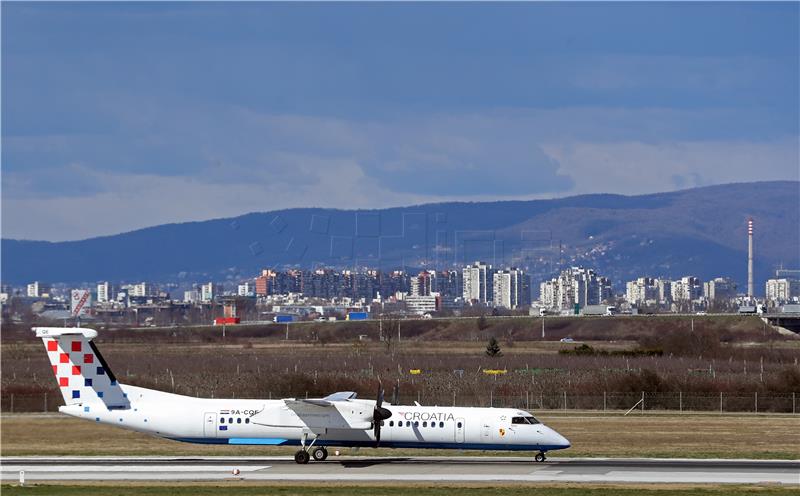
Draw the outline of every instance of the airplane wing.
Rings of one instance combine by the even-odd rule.
[[[334,402],[344,402],[356,398],[357,393],[350,391],[345,391],[343,392],[337,392],[324,397],[325,398],[301,399],[284,399],[285,404],[294,410],[303,409],[304,405],[311,405],[319,407],[330,407],[334,405]]]
[[[284,405],[306,425],[334,428],[369,429],[372,425],[372,408],[368,405],[359,401],[351,402],[350,400],[356,397],[354,392],[339,392],[320,399],[283,399]]]
[[[355,399],[357,396],[357,392],[348,391],[338,392],[329,395],[321,399],[328,401],[342,401],[351,399]]]

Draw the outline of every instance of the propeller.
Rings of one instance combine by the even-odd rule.
[[[373,429],[376,443],[376,447],[378,447],[380,442],[380,437],[381,423],[382,421],[391,417],[392,413],[391,411],[381,406],[384,398],[384,391],[381,384],[379,382],[379,387],[377,395],[376,402],[373,414]]]

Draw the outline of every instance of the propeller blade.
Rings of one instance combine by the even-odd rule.
[[[379,382],[379,387],[376,399],[376,404],[373,413],[373,429],[376,445],[374,446],[378,447],[380,442],[381,423],[392,415],[391,411],[381,406],[384,398],[384,391],[381,384]]]

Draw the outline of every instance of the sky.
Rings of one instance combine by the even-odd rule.
[[[379,208],[432,202],[551,198],[590,193],[644,194],[722,183],[764,180],[800,180],[800,3],[358,3],[338,4],[236,3],[2,3],[2,237],[56,241],[119,233],[158,224],[215,218],[293,207]]]

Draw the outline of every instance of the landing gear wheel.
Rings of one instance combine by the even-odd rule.
[[[546,457],[544,453],[542,452],[535,454],[535,461],[538,462],[544,462],[546,459]]]
[[[294,459],[297,464],[306,464],[309,462],[310,458],[309,453],[303,450],[300,450],[295,453],[294,458]]]
[[[313,450],[312,453],[314,460],[319,461],[323,461],[328,457],[328,453],[326,448],[322,447],[318,447]]]

